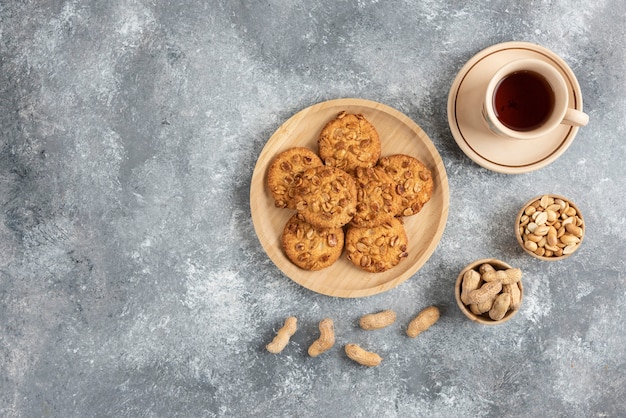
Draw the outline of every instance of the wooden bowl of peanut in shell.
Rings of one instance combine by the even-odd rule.
[[[468,265],[462,270],[457,278],[455,285],[455,297],[458,307],[465,316],[471,320],[480,324],[487,325],[497,325],[505,323],[516,315],[520,308],[523,297],[523,287],[521,277],[521,271],[500,260],[494,259],[480,259]],[[512,284],[502,285],[489,299],[491,305],[486,301],[483,303],[470,303],[467,293],[464,292],[464,279],[471,280],[466,275],[470,275],[469,270],[476,272],[473,279],[477,281],[470,287],[474,289],[479,289],[486,284],[490,284],[496,281],[490,279],[490,283],[483,280],[483,274],[488,270],[504,276],[506,271],[510,270],[511,275],[515,275],[515,280]],[[504,293],[510,293],[511,295],[505,298],[497,299]],[[509,299],[508,306],[504,306],[501,299]],[[476,279],[480,275],[480,279]]]

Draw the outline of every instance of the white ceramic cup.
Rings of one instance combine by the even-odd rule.
[[[515,139],[534,139],[548,134],[561,124],[576,126],[585,126],[588,122],[588,115],[570,107],[568,89],[567,85],[562,75],[556,68],[545,61],[530,58],[515,60],[503,66],[495,72],[488,84],[484,96],[482,113],[488,128],[496,134],[505,137]],[[498,112],[495,106],[495,94],[501,83],[506,77],[521,72],[529,72],[539,76],[549,85],[553,95],[553,107],[547,114],[543,122],[529,130],[513,128],[505,125],[498,117]]]

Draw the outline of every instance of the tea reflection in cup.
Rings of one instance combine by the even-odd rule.
[[[500,136],[517,139],[533,139],[547,134],[562,124],[577,126],[585,126],[588,122],[588,115],[570,107],[567,85],[563,77],[555,67],[544,61],[532,58],[515,60],[498,69],[489,82],[484,96],[482,113],[489,129]]]

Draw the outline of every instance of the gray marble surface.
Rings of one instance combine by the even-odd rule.
[[[489,417],[506,416],[618,417],[626,415],[626,220],[625,216],[626,6],[622,0],[578,1],[258,1],[13,1],[0,2],[0,218],[0,416],[209,416]],[[450,214],[441,242],[428,262],[405,283],[385,293],[361,299],[339,299],[313,293],[286,278],[265,255],[250,220],[249,187],[255,161],[271,134],[294,113],[310,105],[343,96],[376,100],[404,112],[425,130],[443,158],[450,185]],[[496,43],[514,40],[534,42],[555,51],[568,63],[578,78],[591,123],[580,130],[572,146],[550,166],[522,175],[497,174],[475,164],[456,146],[446,120],[447,93],[457,72],[476,52]],[[519,206],[528,199],[543,192],[560,193],[578,202],[588,225],[583,247],[568,260],[545,264],[522,253],[510,229]],[[467,262],[486,257],[500,258],[524,270],[525,298],[520,314],[503,326],[486,328],[468,321],[454,304],[453,281]],[[317,322],[327,315],[336,320],[337,346],[317,359],[308,358],[306,348],[317,336]],[[435,327],[413,340],[404,336],[404,326],[422,307],[437,304],[443,315]],[[298,316],[300,328],[282,354],[271,355],[263,349],[288,315]],[[346,358],[341,347],[353,341],[380,353],[384,360],[378,368],[362,368]],[[370,333],[357,329],[359,315],[394,308],[399,318],[394,326]]]

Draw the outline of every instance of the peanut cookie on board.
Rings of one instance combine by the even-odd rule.
[[[354,265],[366,271],[375,273],[379,272],[383,272],[395,266],[408,257],[407,246],[408,248],[408,239],[402,221],[397,218],[392,218],[391,220],[373,228],[365,228],[349,227],[346,233],[345,241],[346,245],[347,257]]]
[[[282,244],[286,255],[294,264],[303,269],[313,271],[325,268],[333,264],[341,255],[343,251],[344,241],[344,232],[342,228],[319,229],[306,222],[301,214],[295,214],[289,220],[285,226],[282,236]]]
[[[343,111],[336,118],[327,123],[321,132],[318,140],[319,154],[326,165],[336,167],[354,175],[356,167],[373,167],[377,162],[381,153],[381,143],[375,127],[361,114],[349,114]]]
[[[268,186],[271,194],[274,199],[276,207],[283,208],[295,209],[294,190],[301,180],[300,173],[310,168],[323,165],[323,162],[315,152],[307,148],[301,147],[294,147],[280,153],[274,160],[268,169],[267,180]]]
[[[386,173],[390,175],[396,185],[395,190],[402,200],[398,210],[394,215],[401,216],[409,216],[417,214],[430,199],[432,195],[434,185],[431,172],[421,161],[411,156],[402,154],[390,155],[392,156],[383,157],[379,160],[378,164]]]
[[[400,211],[401,202],[400,197],[395,190],[396,186],[392,178],[382,169],[378,167],[366,168],[357,167],[355,174],[357,188],[357,198],[356,213],[351,221],[351,225],[362,228],[369,228],[377,226],[389,221]]]
[[[302,172],[302,183],[295,189],[296,209],[304,218],[308,222],[318,228],[337,228],[349,223],[355,214],[356,202],[356,182],[348,173],[334,167],[320,166]]]

